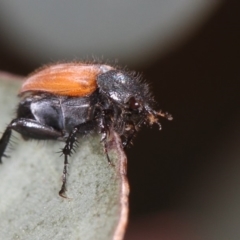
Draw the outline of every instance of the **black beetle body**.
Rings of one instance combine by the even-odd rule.
[[[0,141],[0,163],[10,139],[12,130],[19,132],[24,139],[55,140],[65,141],[65,146],[62,150],[64,157],[65,155],[62,187],[59,193],[62,197],[66,197],[66,182],[68,158],[71,154],[78,136],[87,134],[93,131],[97,131],[102,135],[101,140],[103,142],[108,161],[110,162],[107,152],[107,139],[109,132],[113,130],[117,132],[122,139],[123,147],[127,147],[143,123],[147,123],[151,124],[156,123],[160,126],[158,119],[159,116],[164,116],[171,120],[171,116],[160,111],[155,111],[152,107],[154,102],[149,92],[148,86],[140,81],[138,77],[134,76],[123,71],[118,70],[106,65],[97,65],[69,63],[65,64],[54,65],[40,71],[34,75],[29,77],[23,85],[20,94],[22,98],[18,106],[17,113],[17,117],[9,124]]]

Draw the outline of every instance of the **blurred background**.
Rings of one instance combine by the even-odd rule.
[[[93,59],[122,66],[140,72],[150,84],[160,108],[173,114],[174,121],[161,120],[163,129],[159,132],[156,126],[151,129],[144,128],[134,142],[134,146],[127,150],[128,160],[128,174],[131,188],[130,203],[130,220],[125,240],[155,239],[168,240],[240,240],[240,234],[240,91],[239,83],[240,73],[239,69],[240,47],[240,1],[194,0],[150,0],[146,1],[136,0],[105,0],[94,2],[85,0],[75,1],[2,0],[0,4],[0,70],[22,75],[26,75],[38,67],[52,62],[87,59]]]

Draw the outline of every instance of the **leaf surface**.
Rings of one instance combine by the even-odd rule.
[[[101,143],[99,133],[79,138],[79,145],[69,161],[69,171],[67,189],[67,194],[70,199],[59,198],[58,192],[61,186],[61,180],[64,158],[58,153],[63,146],[65,142],[51,141],[24,141],[18,133],[14,133],[11,144],[6,153],[11,158],[3,158],[3,162],[0,166],[0,172],[2,179],[0,183],[0,239],[22,239],[26,240],[41,239],[83,239],[104,240],[113,239],[118,240],[123,239],[128,217],[128,197],[129,191],[126,176],[126,156],[122,149],[120,139],[116,133],[112,132],[108,143],[109,155],[114,166],[109,165]],[[0,132],[2,133],[7,125],[15,116],[15,111],[19,100],[17,94],[22,82],[14,76],[4,73],[0,75]]]

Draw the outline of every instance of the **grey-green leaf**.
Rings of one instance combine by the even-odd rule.
[[[112,132],[108,144],[109,154],[114,166],[109,165],[98,134],[79,138],[79,147],[70,159],[67,189],[67,194],[70,199],[59,198],[58,192],[61,186],[61,178],[63,166],[63,157],[58,153],[63,146],[64,142],[50,141],[24,141],[19,134],[15,133],[7,153],[11,158],[4,158],[0,168],[1,179],[0,184],[0,239],[6,240],[10,239],[39,240],[51,239],[55,240],[68,239],[76,240],[80,239],[87,240],[118,240],[123,239],[128,217],[128,197],[129,191],[126,176],[126,157],[121,147],[120,139],[116,133]],[[22,81],[16,81],[16,77],[1,73],[0,78],[0,132],[2,133],[7,125],[13,119],[18,100],[16,96]]]

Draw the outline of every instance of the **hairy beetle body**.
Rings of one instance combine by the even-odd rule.
[[[66,63],[53,65],[40,70],[27,78],[23,84],[19,94],[21,98],[17,111],[17,117],[11,121],[0,140],[0,163],[10,139],[12,130],[19,132],[25,139],[31,138],[41,140],[58,140],[65,141],[65,146],[62,150],[64,157],[63,184],[59,193],[62,197],[66,197],[66,185],[68,158],[71,154],[77,139],[78,135],[84,135],[96,130],[102,135],[101,140],[103,143],[107,158],[110,164],[110,160],[107,153],[107,139],[109,132],[113,130],[117,132],[122,139],[123,148],[128,146],[142,125],[146,123],[151,124],[156,123],[160,126],[158,119],[161,116],[171,119],[170,115],[154,110],[154,101],[150,93],[147,85],[141,82],[139,78],[124,71],[119,70],[107,65],[78,63]]]

